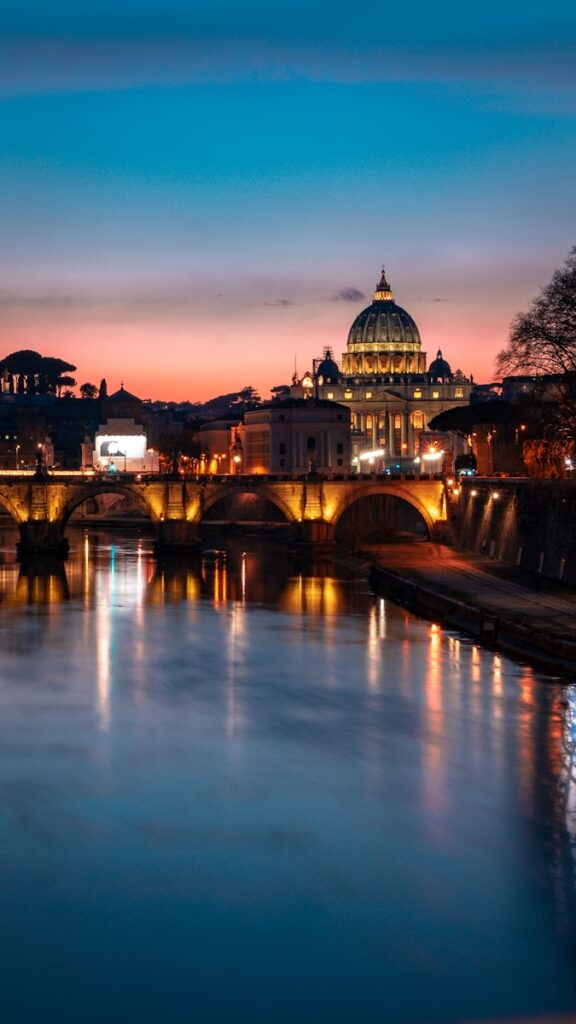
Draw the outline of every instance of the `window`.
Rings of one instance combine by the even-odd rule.
[[[454,397],[457,398],[463,398],[464,396],[464,389],[461,387],[456,387],[454,391]]]
[[[413,393],[413,397],[416,399],[421,399],[422,397],[422,390],[418,388]]]
[[[366,431],[372,431],[373,427],[373,417],[371,414],[367,414],[365,420],[365,427]]]
[[[280,443],[279,446],[279,454],[281,455],[285,455],[286,451],[286,447],[285,443]]]
[[[336,449],[338,455],[342,455],[343,453],[344,448],[343,447],[343,443],[337,443]]]
[[[394,454],[398,454],[401,452],[402,436],[402,418],[401,414],[394,414],[393,442],[394,446]]]
[[[327,396],[329,400],[333,400],[334,398],[334,393],[332,392],[328,392]]]
[[[343,464],[343,460],[344,459],[341,458],[337,459],[337,464],[338,466],[342,466]]]
[[[347,389],[344,394],[344,398],[347,399],[352,399],[353,395],[351,390]]]
[[[308,437],[306,444],[306,448],[308,452],[315,450],[316,446],[314,437]]]
[[[433,399],[437,399],[441,396],[440,395],[439,391],[433,391],[432,393],[432,397]]]
[[[279,418],[278,416],[279,421],[285,421],[285,414],[279,414]]]
[[[369,400],[372,396],[372,391],[367,391],[365,394],[365,398]]]
[[[279,462],[280,467],[284,467],[285,465],[285,459],[280,459]]]
[[[414,412],[412,415],[412,424],[413,428],[422,430],[424,425],[424,417],[422,412]]]

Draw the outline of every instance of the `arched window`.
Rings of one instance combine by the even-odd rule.
[[[314,451],[316,449],[316,445],[314,437],[308,437],[306,444],[307,453],[308,452]]]

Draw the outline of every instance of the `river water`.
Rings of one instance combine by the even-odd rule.
[[[283,1022],[456,1022],[576,1008],[575,837],[572,717],[576,710],[572,689],[469,643],[371,594],[365,581],[333,566],[301,570],[279,548],[247,541],[207,555],[199,565],[156,568],[147,537],[77,532],[65,575],[21,576],[4,538],[4,565],[0,566],[0,893],[0,1010],[7,1024]]]

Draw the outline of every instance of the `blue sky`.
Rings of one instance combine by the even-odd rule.
[[[251,382],[265,390],[289,378],[296,354],[301,371],[330,343],[341,354],[350,322],[369,297],[384,261],[398,301],[414,315],[431,356],[440,345],[452,363],[487,380],[511,319],[547,280],[574,243],[575,15],[567,4],[486,3],[469,12],[454,4],[413,4],[402,9],[363,0],[353,8],[299,1],[283,6],[258,3],[56,3],[4,3],[0,19],[0,216],[3,227],[0,339],[3,353],[24,346],[73,359],[80,379],[122,378],[145,397],[199,398]]]

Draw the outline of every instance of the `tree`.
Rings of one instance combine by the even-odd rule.
[[[76,380],[70,376],[64,375],[58,378],[57,391],[59,397],[76,397],[70,389],[76,385]],[[63,394],[62,388],[66,389]]]
[[[26,392],[31,395],[35,393],[37,376],[41,371],[43,357],[36,351],[23,349],[10,354],[3,359],[0,365],[3,373],[11,374],[12,379],[16,378],[16,392],[21,395]]]
[[[163,470],[171,469],[176,472],[179,467],[188,468],[198,461],[201,451],[201,447],[199,441],[189,433],[172,434],[167,432],[161,435],[157,442],[156,446],[159,453]]]
[[[257,390],[251,386],[244,386],[238,394],[240,402],[247,406],[253,407],[258,405],[262,402],[260,396]]]
[[[15,389],[18,394],[27,394],[31,396],[37,394],[44,394],[57,395],[63,386],[73,386],[76,382],[71,378],[62,376],[76,370],[75,366],[63,360],[52,357],[45,357],[33,350],[23,349],[10,354],[0,361],[0,372],[8,383],[9,389],[12,394]]]
[[[85,399],[95,399],[98,395],[98,388],[94,384],[86,382],[82,384],[79,389],[81,397]]]
[[[107,398],[107,382],[104,377],[101,381],[98,396],[101,400]]]
[[[537,298],[533,300],[527,312],[517,314],[512,323],[507,347],[498,354],[496,365],[499,375],[524,374],[562,374],[576,371],[576,246],[570,252],[563,268],[555,271],[549,284],[544,287]]]

